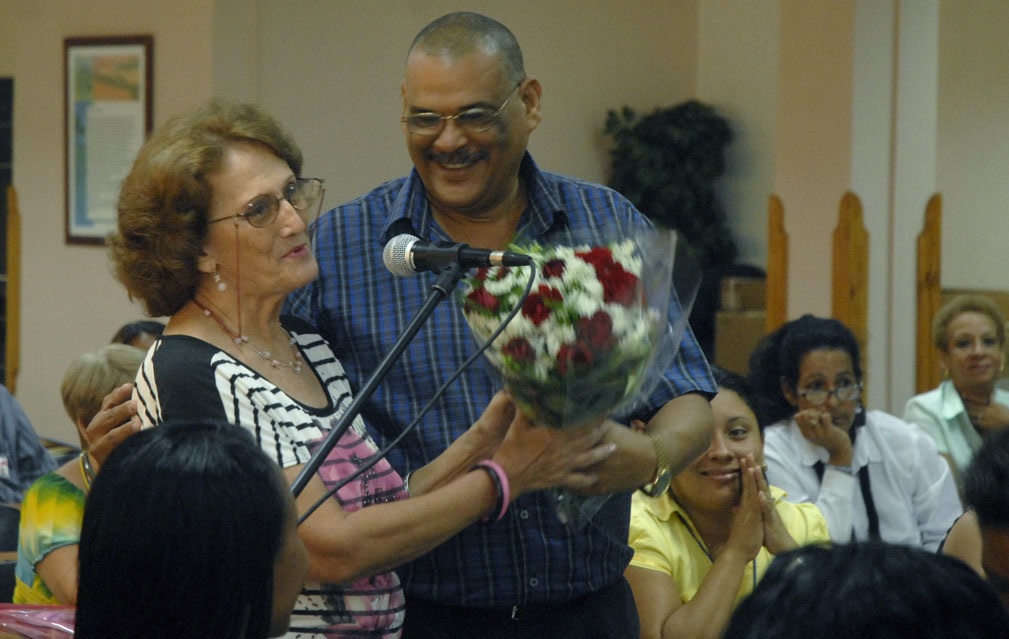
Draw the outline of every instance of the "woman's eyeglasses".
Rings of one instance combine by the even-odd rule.
[[[798,391],[798,395],[810,403],[816,405],[821,405],[827,402],[830,396],[833,395],[840,401],[851,401],[857,399],[862,388],[862,383],[847,382],[843,382],[833,389],[820,388],[818,387],[802,389]]]
[[[239,218],[245,219],[252,227],[263,228],[268,226],[274,222],[278,216],[281,200],[287,200],[307,224],[313,219],[312,211],[316,217],[319,212],[324,193],[323,180],[318,178],[299,178],[287,184],[281,199],[271,193],[258,196],[249,202],[242,213],[210,220],[208,224]]]

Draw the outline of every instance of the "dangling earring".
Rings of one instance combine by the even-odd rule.
[[[218,271],[218,268],[215,264],[215,269],[213,275],[213,279],[216,285],[218,291],[224,293],[227,289],[227,284],[222,279]]]

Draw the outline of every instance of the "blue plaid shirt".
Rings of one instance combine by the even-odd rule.
[[[632,554],[627,544],[630,494],[613,495],[587,525],[580,527],[562,525],[545,493],[531,493],[516,499],[501,522],[469,527],[432,552],[399,569],[408,595],[459,605],[504,607],[519,604],[562,602],[602,588],[620,577]],[[431,215],[422,181],[414,170],[409,176],[385,183],[365,196],[329,211],[316,222],[315,244],[321,275],[309,286],[290,295],[286,310],[315,323],[340,359],[355,389],[360,389],[423,304],[437,275],[428,272],[400,279],[385,268],[381,254],[388,239],[402,232],[403,219],[411,224],[414,234],[425,240],[450,240]],[[368,402],[362,414],[381,446],[407,426],[443,383],[477,348],[454,297],[441,303]],[[520,220],[517,241],[542,239],[551,231],[567,228],[585,229],[603,239],[610,228],[625,231],[649,223],[624,197],[606,187],[540,171],[527,153],[522,165],[522,178],[528,186],[529,205]],[[499,386],[483,358],[468,369],[388,458],[402,475],[435,459],[477,419]],[[645,417],[679,394],[696,391],[712,394],[716,391],[706,361],[689,330],[677,357],[642,412]]]

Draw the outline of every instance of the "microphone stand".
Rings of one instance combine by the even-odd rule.
[[[458,263],[452,263],[440,272],[439,277],[431,286],[431,291],[420,310],[397,340],[390,351],[382,360],[362,388],[356,393],[354,398],[333,428],[292,483],[291,488],[294,498],[298,496],[322,464],[329,453],[359,414],[378,386],[440,302],[444,300],[456,286],[464,273],[462,266]]]

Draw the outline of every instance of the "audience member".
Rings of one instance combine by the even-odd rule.
[[[957,296],[943,306],[933,320],[933,341],[938,350],[943,369],[948,376],[937,388],[911,398],[905,408],[904,419],[921,427],[934,441],[938,450],[950,463],[955,475],[959,475],[981,445],[985,434],[1009,427],[1009,392],[995,386],[1004,366],[1006,338],[1004,320],[998,308],[990,299],[975,295]]]
[[[635,553],[625,574],[633,590],[640,620],[642,638],[655,639],[719,637],[737,601],[752,591],[775,555],[808,543],[829,541],[825,520],[814,504],[795,504],[782,500],[782,490],[768,484],[763,473],[763,435],[750,388],[741,375],[714,368],[719,393],[711,400],[715,428],[709,449],[673,479],[668,492],[652,498],[638,491],[633,497],[629,542]]]
[[[283,635],[288,627],[292,609],[308,571],[307,552],[297,533],[296,510],[285,480],[274,463],[260,451],[248,433],[229,424],[195,422],[144,431],[125,441],[109,458],[87,498],[80,544],[80,576],[75,639],[261,639]]]
[[[787,323],[760,342],[749,362],[754,387],[766,405],[765,453],[770,483],[782,488],[790,501],[812,501],[823,511],[833,541],[874,539],[935,550],[962,509],[949,466],[942,460],[930,438],[908,423],[881,411],[866,412],[860,399],[863,381],[858,344],[852,332],[839,321],[806,315]]]
[[[75,605],[77,590],[77,553],[86,492],[97,465],[89,455],[86,427],[101,410],[104,398],[118,387],[132,380],[136,375],[144,356],[144,351],[124,344],[111,344],[94,352],[81,355],[70,364],[63,377],[61,392],[64,408],[78,431],[82,448],[81,456],[36,480],[26,493],[21,510],[14,603]]]
[[[124,324],[116,333],[110,342],[115,343],[127,344],[146,351],[154,342],[158,336],[162,334],[165,326],[162,322],[155,320],[141,320]]]
[[[423,28],[409,48],[402,86],[402,127],[414,171],[324,215],[316,225],[316,247],[322,275],[289,299],[291,311],[315,323],[344,364],[352,387],[362,385],[422,306],[436,277],[433,273],[400,280],[383,266],[382,249],[393,236],[408,232],[425,241],[448,241],[501,250],[512,242],[548,242],[551,231],[578,230],[603,241],[613,231],[646,227],[650,223],[624,198],[607,188],[540,170],[527,151],[528,138],[541,120],[541,84],[525,72],[521,50],[512,32],[488,17],[466,12],[444,15]],[[596,468],[599,478],[590,493],[613,494],[586,526],[567,526],[558,520],[549,493],[524,495],[496,526],[472,527],[402,570],[410,604],[406,634],[411,637],[627,637],[638,632],[632,593],[622,576],[632,551],[626,545],[631,491],[642,485],[660,495],[671,477],[702,452],[710,442],[711,414],[707,399],[716,391],[703,356],[691,333],[647,402],[635,416],[649,423],[644,435],[611,421],[605,437],[617,445],[616,452]],[[370,398],[362,413],[380,442],[398,435],[427,401],[477,348],[456,302],[440,305],[415,341]],[[495,378],[482,363],[463,372],[457,391],[441,399],[389,458],[394,468],[407,476],[458,439],[495,392]]]
[[[977,452],[964,474],[964,501],[969,510],[954,524],[943,546],[943,552],[963,560],[985,578],[998,594],[1004,606],[1009,610],[1009,429],[993,433]]]
[[[17,400],[11,395],[5,386],[0,385],[0,504],[15,505],[20,504],[24,493],[35,480],[56,468],[56,462],[44,446]]]
[[[742,601],[733,614],[723,639],[953,639],[993,639],[1005,637],[1009,626],[1009,617],[990,588],[975,574],[959,561],[921,549],[878,542],[856,542],[825,547],[808,546],[794,550],[775,559],[753,594]]]
[[[262,450],[282,466],[290,481],[298,477],[322,438],[329,434],[353,400],[351,386],[338,358],[310,324],[279,313],[286,295],[316,278],[318,267],[309,246],[308,227],[322,200],[321,180],[301,177],[302,152],[275,120],[253,105],[214,102],[169,120],[146,141],[121,189],[117,233],[109,240],[118,278],[151,315],[171,315],[166,330],[150,350],[135,384],[145,427],[172,420],[221,420],[249,430]],[[590,487],[594,476],[581,471],[607,458],[613,446],[601,442],[604,427],[594,425],[562,431],[536,427],[517,414],[504,392],[489,398],[485,412],[440,456],[414,474],[408,488],[378,450],[358,415],[298,497],[300,511],[321,504],[298,528],[311,557],[313,585],[307,587],[291,628],[303,636],[399,637],[406,603],[394,567],[429,551],[462,529],[488,518],[501,519],[514,496],[553,486]]]

